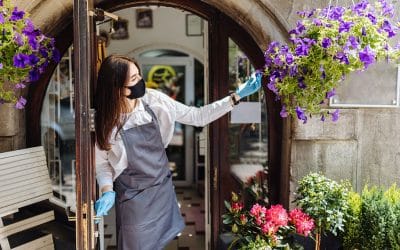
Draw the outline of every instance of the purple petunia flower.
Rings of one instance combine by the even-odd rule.
[[[364,67],[366,68],[371,64],[375,62],[375,54],[373,50],[372,51],[368,44],[363,50],[359,52],[359,59],[364,63]]]
[[[363,0],[358,3],[354,5],[353,10],[354,11],[359,15],[362,15],[363,11],[367,8],[369,4],[367,0]]]
[[[305,83],[304,82],[304,77],[299,77],[298,80],[298,87],[301,89],[305,89],[307,87]]]
[[[339,119],[339,109],[337,109],[331,114],[332,118],[332,121],[335,122]]]
[[[394,15],[394,9],[392,4],[388,4],[387,1],[383,0],[379,0],[380,4],[381,2],[382,8],[382,15],[390,17],[393,17]]]
[[[17,33],[15,33],[14,38],[14,40],[18,46],[23,46],[24,44],[23,38],[21,34]]]
[[[0,6],[3,6],[3,0],[0,0]]]
[[[316,18],[313,19],[313,24],[316,26],[321,26],[322,25],[322,21],[320,19]]]
[[[301,42],[302,43],[298,43],[295,49],[295,52],[296,56],[307,56],[309,52],[309,50],[310,48],[308,44]]]
[[[275,82],[269,82],[267,85],[268,89],[269,89],[274,93],[277,95],[279,94],[278,89],[276,87]]]
[[[33,69],[30,71],[29,72],[29,81],[31,82],[35,82],[35,81],[39,80],[39,72],[37,70]]]
[[[32,50],[37,50],[39,46],[36,39],[36,36],[32,35],[28,35],[28,42]]]
[[[367,17],[368,17],[372,24],[376,24],[377,23],[377,19],[376,18],[373,14],[369,13],[368,13]]]
[[[54,48],[52,55],[52,59],[56,62],[59,62],[61,58],[61,57],[60,53],[58,49]]]
[[[280,44],[278,43],[280,42],[275,41],[271,42],[266,52],[267,54],[276,53],[276,52],[279,48]]]
[[[362,36],[366,36],[366,31],[365,27],[362,27],[362,33],[361,31]]]
[[[279,56],[276,56],[273,61],[275,65],[280,66],[284,65],[283,64],[283,61],[281,60]]]
[[[44,47],[40,47],[39,49],[39,53],[43,56],[41,57],[47,58],[48,56],[48,52],[46,48]]]
[[[22,89],[26,87],[25,84],[21,83],[19,83],[15,85],[15,89]]]
[[[315,9],[313,9],[309,11],[297,11],[296,14],[303,18],[305,17],[309,18],[314,15],[315,11]]]
[[[1,12],[0,14],[0,24],[4,24],[4,20],[5,22],[3,14]]]
[[[388,36],[389,38],[395,36],[396,34],[391,25],[389,21],[388,20],[384,20],[384,22],[382,24],[381,29],[382,29],[388,33]]]
[[[290,53],[290,52],[286,54],[286,62],[289,66],[290,65],[294,62],[294,59],[292,53]]]
[[[298,119],[303,121],[303,125],[304,124],[307,122],[307,118],[305,114],[304,115],[304,111],[301,108],[297,106],[295,110],[296,110],[297,117]]]
[[[340,6],[335,6],[337,7],[331,7],[329,11],[329,16],[327,17],[333,20],[340,20],[344,13],[345,12],[345,8]]]
[[[27,102],[25,98],[21,96],[15,105],[15,108],[19,109],[23,109],[26,104],[26,102]]]
[[[326,94],[326,98],[328,99],[336,95],[336,92],[334,87],[333,89],[327,92]]]
[[[349,32],[349,31],[353,25],[355,23],[351,22],[340,22],[339,29],[339,33],[345,32]]]
[[[24,33],[22,34],[28,35],[32,35],[34,32],[34,26],[31,20],[30,19],[26,19],[25,22],[25,26],[22,32]]]
[[[26,64],[28,64],[29,60],[29,57],[26,55],[21,53],[17,53],[19,54],[14,55],[13,60],[13,66],[17,67],[18,68],[25,68]]]
[[[357,38],[353,36],[349,36],[348,43],[347,41],[347,46],[350,46],[354,49],[358,48],[359,42],[358,44]]]
[[[40,74],[44,72],[46,67],[48,66],[48,61],[44,61],[40,66],[39,68],[39,72]]]
[[[280,110],[280,115],[283,119],[284,118],[288,116],[288,111],[287,113],[286,107],[287,106],[283,105],[281,111]]]
[[[339,60],[339,61],[348,65],[350,63],[348,58],[346,54],[342,52],[338,52],[335,56],[334,58]]]
[[[39,59],[36,55],[32,54],[29,55],[29,60],[28,64],[32,66],[36,65],[39,61]]]
[[[322,41],[322,47],[324,48],[328,48],[331,44],[331,39],[329,38],[323,38]]]
[[[293,77],[293,76],[297,75],[298,71],[297,65],[293,65],[293,66],[289,68],[289,76]]]
[[[17,21],[23,18],[23,17],[25,13],[24,11],[18,11],[17,7],[14,7],[14,9],[10,18],[11,21]]]
[[[3,65],[4,64],[0,63],[0,69],[3,69]]]
[[[321,117],[321,121],[324,122],[325,120],[325,116],[323,114]]]

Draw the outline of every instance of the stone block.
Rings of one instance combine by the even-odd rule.
[[[0,118],[1,116],[0,123],[0,136],[13,136],[17,134],[19,130],[19,122],[18,120],[20,111],[15,109],[13,104],[7,103],[0,105]]]
[[[348,140],[346,141],[297,141],[292,145],[291,174],[291,193],[293,193],[297,187],[297,182],[306,175],[311,172],[319,172],[336,181],[345,180],[349,180],[355,188],[357,185],[357,169],[358,141],[354,140]]]
[[[328,140],[332,139],[339,140],[357,139],[357,128],[358,110],[348,110],[340,109],[340,115],[339,120],[333,123],[328,117],[325,122],[321,122],[320,117],[313,117],[312,119],[308,119],[307,123],[303,124],[299,119],[295,119],[293,131],[293,139],[298,140]]]

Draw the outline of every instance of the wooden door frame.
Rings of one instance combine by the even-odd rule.
[[[201,1],[191,0],[166,0],[155,4],[182,9],[196,14],[207,20],[209,25],[209,77],[210,81],[209,96],[210,103],[227,95],[228,91],[228,50],[228,37],[233,40],[249,58],[252,64],[257,68],[261,68],[264,64],[263,52],[248,32],[230,18],[215,8]],[[228,128],[228,118],[225,116],[210,125],[209,145],[220,145],[219,149],[211,146],[210,153],[210,186],[212,191],[210,195],[211,206],[212,248],[217,250],[218,235],[222,225],[221,215],[225,212],[223,201],[229,199],[230,192],[236,187],[232,179],[223,177],[230,176],[228,160],[228,138],[227,134]],[[268,153],[270,201],[276,203],[280,202],[287,206],[289,198],[289,161],[284,159],[290,156],[286,153],[283,157],[285,165],[282,165],[282,145],[283,133],[289,133],[290,131],[283,132],[283,123],[279,115],[280,109],[280,104],[276,102],[273,93],[266,89],[266,84],[262,84],[266,95],[268,125]],[[28,104],[26,109],[27,129],[27,146],[33,146],[40,145],[40,113],[47,86],[54,70],[57,65],[52,63],[37,83],[30,86],[28,96]],[[101,8],[110,12],[125,8],[151,4],[155,1],[143,0],[134,1],[128,0],[122,0],[117,2],[110,0],[104,0],[97,7]],[[62,55],[71,44],[73,35],[72,22],[72,15],[66,25],[62,27],[56,37],[56,44]]]
[[[228,41],[230,37],[240,48],[249,59],[253,66],[257,69],[262,69],[264,65],[264,57],[262,51],[252,37],[243,28],[238,25],[230,18],[222,14],[213,18],[216,18],[211,22],[210,33],[210,68],[210,83],[220,83],[210,87],[210,101],[217,100],[225,96],[229,89],[228,80]],[[224,116],[213,123],[210,127],[210,145],[219,145],[219,147],[211,147],[210,151],[211,167],[211,191],[211,198],[213,219],[212,220],[212,228],[215,229],[212,234],[212,238],[214,249],[218,249],[218,234],[222,225],[222,221],[221,217],[225,212],[224,200],[230,200],[231,191],[238,191],[236,181],[232,178],[226,178],[231,175],[229,160],[229,139],[227,135],[229,128],[228,116]],[[275,100],[274,94],[266,88],[266,79],[263,77],[263,90],[266,94],[268,125],[268,178],[269,198],[272,204],[281,203],[288,207],[288,198],[289,192],[285,192],[288,185],[281,185],[280,180],[289,183],[289,177],[281,166],[282,140],[282,120],[280,116],[280,105]],[[287,193],[287,198],[282,196]],[[214,34],[218,34],[217,39]]]

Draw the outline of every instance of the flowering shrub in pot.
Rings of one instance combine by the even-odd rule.
[[[232,197],[230,202],[225,201],[225,205],[228,211],[223,217],[223,223],[228,225],[234,235],[234,239],[230,247],[231,249],[234,245],[238,249],[246,250],[255,249],[288,249],[289,245],[286,241],[289,233],[296,233],[308,237],[314,228],[314,222],[312,218],[299,209],[294,209],[288,213],[281,205],[274,205],[268,208],[257,203],[252,205],[250,209],[246,210],[243,203],[239,201],[238,195],[232,192]]]
[[[60,58],[60,54],[56,48],[54,39],[47,37],[38,29],[37,29],[29,18],[29,14],[19,9],[12,4],[10,0],[0,0],[0,85],[0,104],[5,102],[14,103],[16,108],[20,109],[24,108],[26,101],[21,95],[21,90],[29,83],[37,81],[51,60],[58,62]]]
[[[268,79],[267,87],[276,94],[276,99],[282,102],[281,116],[286,117],[291,114],[306,123],[308,115],[319,115],[323,122],[329,115],[334,122],[339,118],[339,111],[330,112],[321,108],[329,98],[335,95],[335,90],[349,72],[366,70],[369,65],[381,60],[391,61],[400,57],[399,46],[392,48],[388,40],[395,36],[399,29],[399,24],[392,24],[390,20],[394,13],[393,7],[384,0],[380,0],[371,5],[368,1],[364,0],[347,8],[340,6],[329,6],[325,8],[299,12],[301,18],[294,29],[290,31],[290,43],[287,45],[276,42],[271,43],[265,53],[265,68],[264,72]]]
[[[321,236],[326,233],[329,232],[336,236],[339,232],[343,232],[345,223],[350,219],[349,201],[350,184],[346,182],[339,183],[328,178],[318,173],[310,173],[304,177],[299,181],[294,202],[315,221],[315,228],[314,232],[316,241],[315,246],[316,250],[320,250]]]

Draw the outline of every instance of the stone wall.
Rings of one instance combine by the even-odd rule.
[[[354,108],[341,111],[342,115],[337,123],[328,122],[322,123],[317,119],[311,120],[305,125],[301,124],[296,121],[291,124],[291,155],[290,160],[292,180],[292,191],[294,190],[296,181],[310,171],[320,171],[335,179],[349,178],[356,189],[360,190],[365,183],[388,185],[399,180],[400,138],[400,109],[376,109]],[[247,30],[255,39],[261,48],[265,49],[271,40],[285,41],[288,37],[287,32],[295,23],[297,19],[296,12],[300,10],[326,6],[328,2],[324,0],[311,1],[307,0],[248,0],[244,1],[232,0],[203,0],[209,4],[214,6],[233,18]],[[38,25],[47,33],[54,33],[54,28],[61,26],[66,15],[71,15],[73,0],[16,0],[15,2],[22,8],[31,12],[34,23]],[[4,133],[5,127],[0,126],[0,150],[14,149],[23,145],[22,140],[25,129],[23,113],[16,115],[18,122],[13,121],[19,129],[11,133]],[[353,1],[337,1],[341,4],[349,4]],[[400,3],[396,2],[396,10],[400,11]],[[376,77],[385,78],[376,71]],[[371,78],[372,82],[377,78]],[[154,0],[149,2],[158,3]]]

